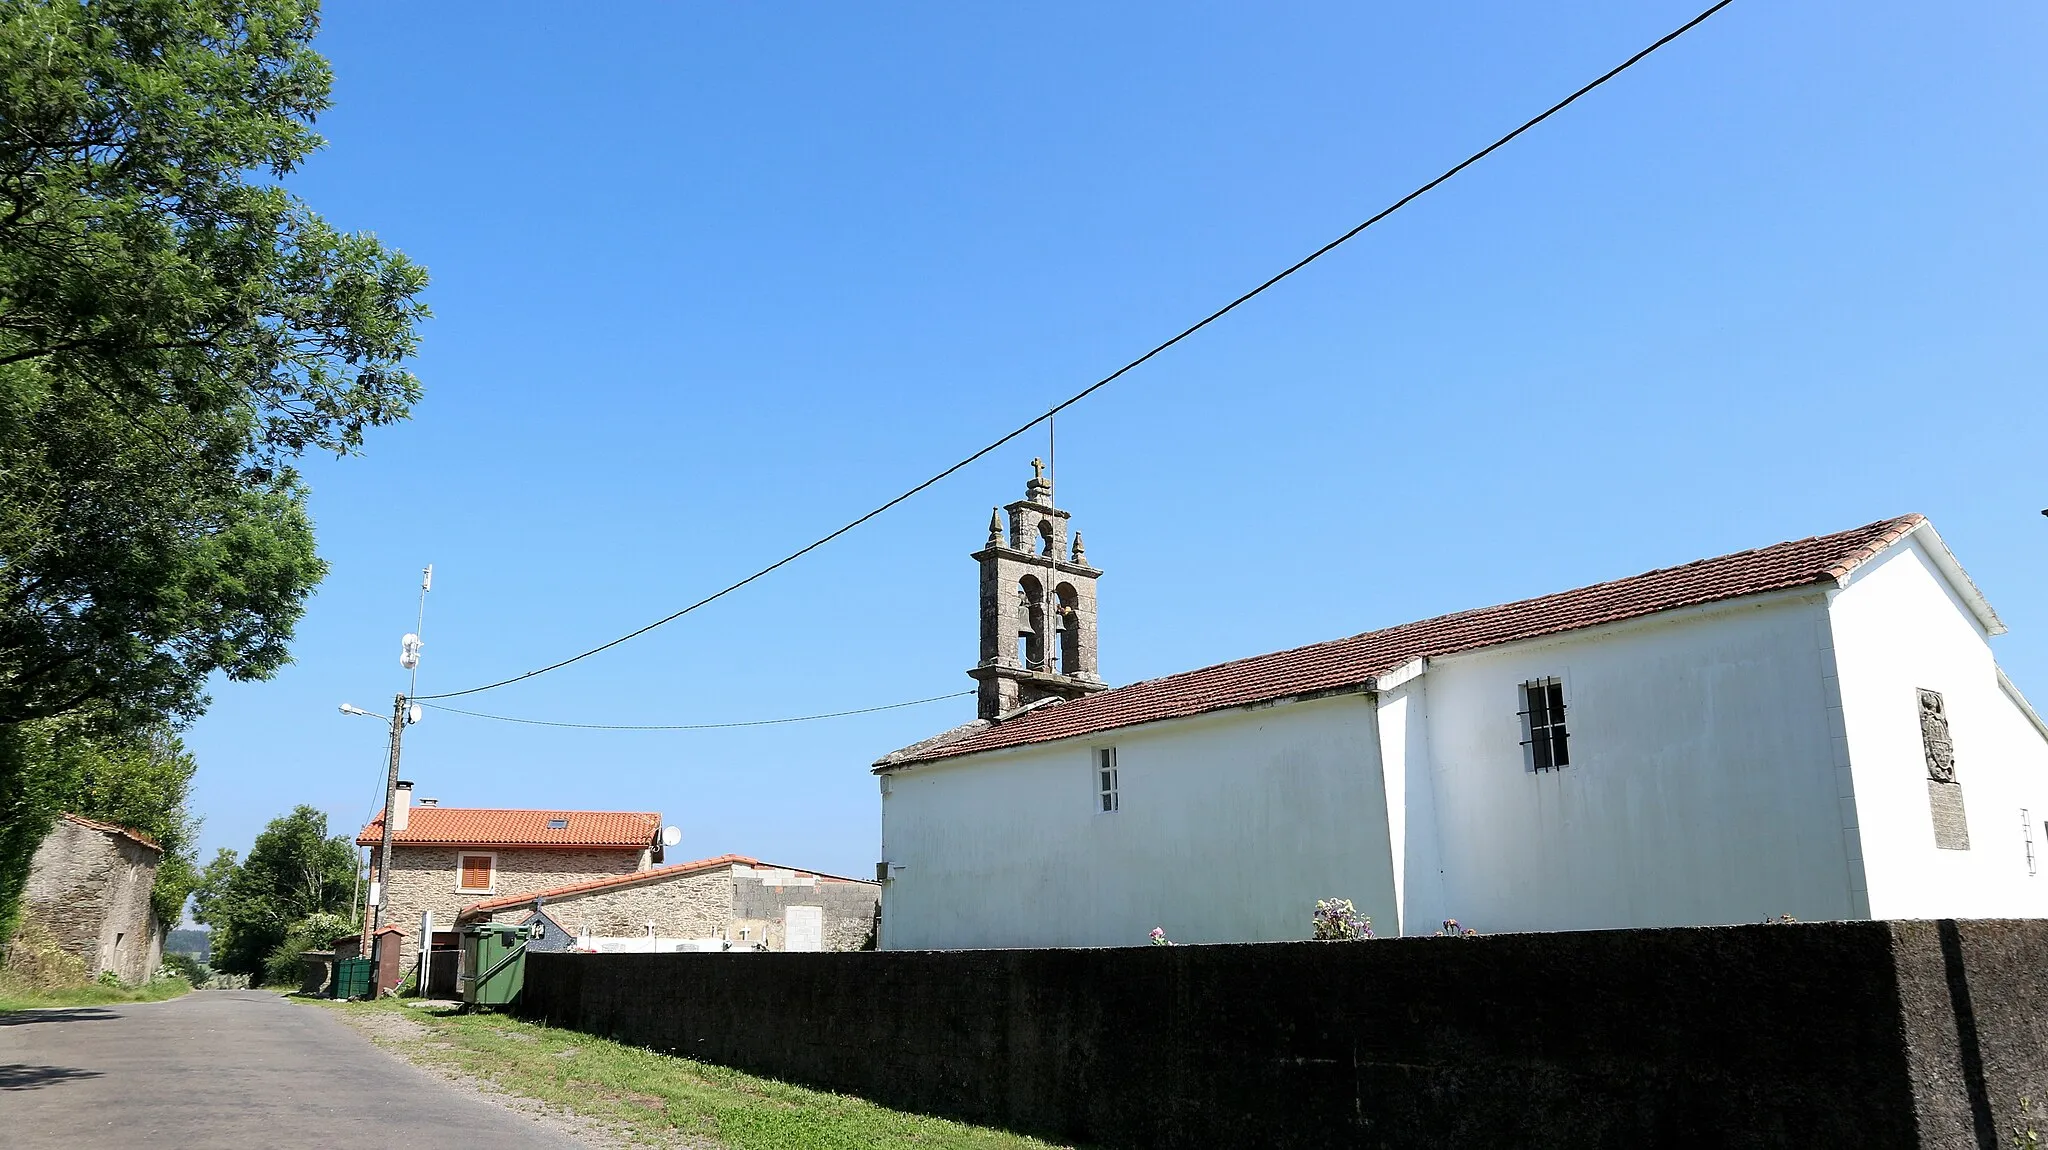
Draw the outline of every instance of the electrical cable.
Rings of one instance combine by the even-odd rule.
[[[949,477],[1019,437],[1213,323],[1463,171],[1712,17],[1734,0],[1720,0],[1706,10],[1527,121],[1362,222],[1150,350],[1020,426],[922,482],[824,536],[757,571],[662,618],[594,648],[525,673],[467,689],[418,697],[418,701],[453,698],[495,689],[557,670],[619,645],[673,621],[742,588],[850,532]]]
[[[432,703],[420,703],[424,707],[475,718],[538,726],[595,730],[638,731],[682,731],[750,727],[787,724],[860,715],[902,708],[972,695],[975,690],[966,690],[937,696],[853,710],[762,720],[689,724],[593,724],[531,719],[475,712]]]

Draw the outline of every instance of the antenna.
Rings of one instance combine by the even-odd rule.
[[[408,663],[410,679],[407,695],[408,699],[412,698],[416,693],[417,680],[418,648],[424,645],[420,637],[423,631],[424,605],[426,597],[431,588],[433,568],[429,563],[423,570],[415,632],[408,638],[412,656]]]

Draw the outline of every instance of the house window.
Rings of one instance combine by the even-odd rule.
[[[2034,848],[2034,844],[2031,834],[2031,823],[2028,809],[2022,808],[2021,817],[2025,851],[2025,859],[2028,873],[2031,878],[2037,874],[2037,866]]]
[[[1095,769],[1096,785],[1100,813],[1111,813],[1119,810],[1118,779],[1115,748],[1097,748]]]
[[[1561,682],[1556,677],[1525,682],[1520,689],[1522,703],[1523,741],[1526,768],[1533,771],[1548,771],[1569,765],[1568,736],[1565,721],[1566,710]]]
[[[552,818],[547,821],[546,825],[548,829],[566,829],[568,826],[568,818]]]
[[[494,888],[494,874],[495,856],[491,854],[475,854],[465,853],[460,856],[457,891],[463,893],[490,893]]]

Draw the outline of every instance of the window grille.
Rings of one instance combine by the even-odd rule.
[[[1522,720],[1525,767],[1532,771],[1548,771],[1569,765],[1568,736],[1565,721],[1566,710],[1561,681],[1554,677],[1523,683],[1520,689],[1522,708],[1518,713]]]
[[[1100,813],[1113,813],[1119,809],[1118,777],[1115,748],[1099,748],[1096,752],[1096,779]]]

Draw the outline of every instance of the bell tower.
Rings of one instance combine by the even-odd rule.
[[[1025,498],[992,513],[986,545],[972,556],[979,564],[980,606],[980,658],[969,674],[978,682],[978,716],[995,720],[1025,705],[1048,698],[1072,699],[1106,687],[1098,672],[1096,640],[1096,582],[1102,572],[1087,564],[1080,534],[1068,535],[1069,513],[1052,505],[1053,489],[1040,460],[1035,459]]]

